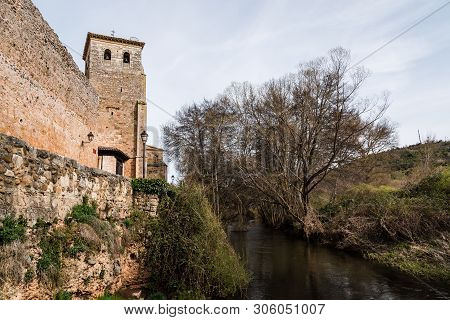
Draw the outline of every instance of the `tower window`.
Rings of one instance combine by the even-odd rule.
[[[130,63],[130,54],[127,52],[126,51],[123,55],[123,63]]]
[[[104,52],[104,60],[111,60],[111,51],[108,49],[107,48]]]

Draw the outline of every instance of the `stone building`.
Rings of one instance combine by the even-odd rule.
[[[140,134],[145,131],[147,118],[146,89],[146,76],[141,61],[141,53],[145,44],[136,40],[129,40],[110,36],[88,33],[84,49],[83,58],[85,62],[85,75],[100,97],[99,110],[100,117],[103,118],[101,133],[101,146],[98,147],[99,167],[107,171],[132,177],[139,177],[142,173],[142,166],[143,146]]]
[[[143,164],[144,145],[141,139],[141,133],[146,129],[147,115],[146,92],[146,76],[142,65],[141,56],[145,44],[137,39],[128,39],[88,33],[84,49],[85,73],[80,71],[65,47],[30,0],[6,1],[0,6],[0,85],[0,132],[23,140],[34,147],[46,150],[75,160],[84,165],[128,177],[142,177],[144,168],[152,167],[151,159],[156,159],[152,154],[146,154],[147,164]],[[158,163],[162,162],[161,150],[148,148],[149,153],[154,151],[158,153]]]
[[[163,154],[164,150],[163,149],[151,146],[146,146],[146,155],[148,155],[147,166],[147,177],[151,179],[160,179],[167,180],[167,166],[163,158]]]

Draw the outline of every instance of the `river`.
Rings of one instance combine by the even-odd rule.
[[[368,261],[360,257],[346,252],[317,245],[308,245],[305,241],[290,237],[278,230],[274,230],[259,224],[252,224],[247,232],[230,232],[230,239],[233,246],[246,263],[252,279],[245,295],[246,299],[440,299],[448,297],[450,293],[435,289],[419,280],[410,277],[402,273]]]

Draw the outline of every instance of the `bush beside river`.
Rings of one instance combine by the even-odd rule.
[[[397,268],[412,275],[428,280],[437,281],[446,285],[450,285],[450,217],[449,209],[450,181],[450,169],[442,168],[424,178],[418,183],[400,188],[396,188],[385,186],[358,185],[341,194],[333,201],[320,208],[319,212],[325,230],[319,239],[338,248],[360,252],[366,257],[386,265]]]

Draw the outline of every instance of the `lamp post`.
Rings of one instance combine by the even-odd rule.
[[[140,134],[143,144],[143,174],[143,178],[145,178],[146,169],[145,166],[145,162],[146,148],[146,144],[148,137],[148,135],[146,131],[142,131],[141,136]]]

